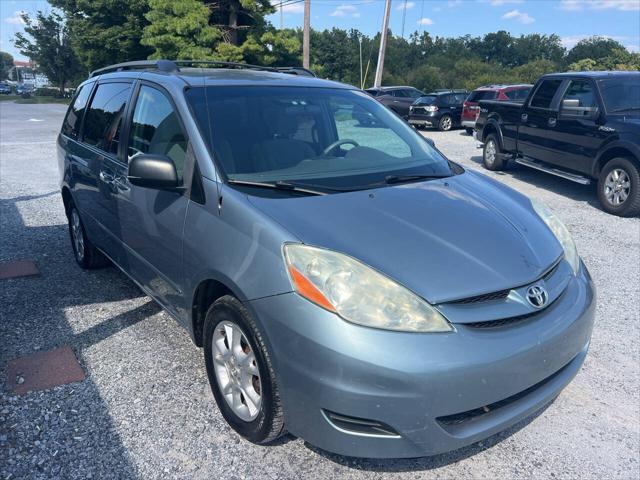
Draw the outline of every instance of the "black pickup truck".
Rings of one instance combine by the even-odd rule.
[[[483,162],[486,169],[503,170],[509,160],[586,185],[596,180],[599,199],[605,211],[620,216],[635,216],[640,214],[640,72],[577,72],[545,75],[539,79],[524,103],[497,101],[480,101],[480,113],[476,121],[475,136],[483,144]]]

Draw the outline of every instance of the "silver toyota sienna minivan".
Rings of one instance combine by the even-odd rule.
[[[379,457],[415,457],[453,450],[497,433],[549,404],[576,375],[587,354],[594,318],[595,288],[567,229],[552,210],[493,180],[450,161],[421,135],[369,95],[348,85],[246,65],[162,60],[120,64],[94,72],[79,88],[65,118],[57,144],[61,187],[76,262],[85,269],[114,263],[189,331],[196,345],[201,346],[213,394],[227,424],[251,442],[266,444],[288,431],[325,450],[352,456]]]

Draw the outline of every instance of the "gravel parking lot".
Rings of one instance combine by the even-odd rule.
[[[391,461],[352,459],[329,454],[289,436],[268,447],[258,447],[243,440],[227,427],[218,411],[208,385],[202,354],[185,332],[115,267],[89,272],[80,270],[74,262],[58,187],[55,140],[66,107],[59,105],[18,105],[2,101],[0,105],[0,261],[33,259],[42,273],[37,277],[0,281],[0,477],[5,478],[197,478],[227,479],[344,478],[638,478],[640,474],[640,220],[613,217],[599,210],[595,190],[517,166],[504,173],[484,172],[531,197],[545,201],[568,225],[598,288],[597,318],[590,353],[580,374],[547,409],[509,430],[468,448],[438,457]],[[88,376],[83,382],[16,397],[5,386],[7,362],[19,356],[70,344]],[[426,133],[444,153],[467,168],[483,171],[474,141],[462,131]]]

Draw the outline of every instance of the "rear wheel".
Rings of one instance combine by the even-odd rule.
[[[468,135],[473,135],[474,129],[469,127],[468,127],[466,128],[465,129],[465,130]]]
[[[79,213],[75,205],[72,205],[69,214],[69,231],[75,259],[79,266],[84,269],[91,269],[100,268],[109,264],[108,260],[91,242],[87,236]]]
[[[276,439],[284,433],[284,417],[274,373],[268,353],[261,335],[250,312],[234,296],[224,296],[217,300],[208,310],[205,321],[204,351],[206,368],[214,397],[223,417],[234,430],[253,443],[264,444]]]
[[[638,167],[627,158],[619,157],[611,160],[605,165],[600,174],[598,182],[598,196],[604,210],[612,214],[620,216],[633,216],[640,215],[640,176]]]
[[[447,115],[443,115],[440,120],[438,125],[438,129],[441,131],[448,131],[452,129],[453,123],[451,116]]]
[[[483,164],[486,169],[494,171],[503,170],[505,166],[504,158],[501,152],[499,143],[496,134],[489,134],[485,139],[483,151]]]

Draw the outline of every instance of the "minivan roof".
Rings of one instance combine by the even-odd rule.
[[[190,86],[229,85],[293,86],[310,87],[328,87],[333,88],[356,89],[355,87],[337,82],[317,78],[292,72],[296,67],[289,67],[280,69],[228,62],[200,62],[206,67],[198,68],[190,65],[198,65],[199,61],[179,61],[159,60],[157,61],[140,61],[117,64],[94,71],[90,74],[90,78],[136,78],[143,77],[150,80],[154,76],[162,77],[163,81],[173,78]],[[188,64],[182,68],[181,64]]]

